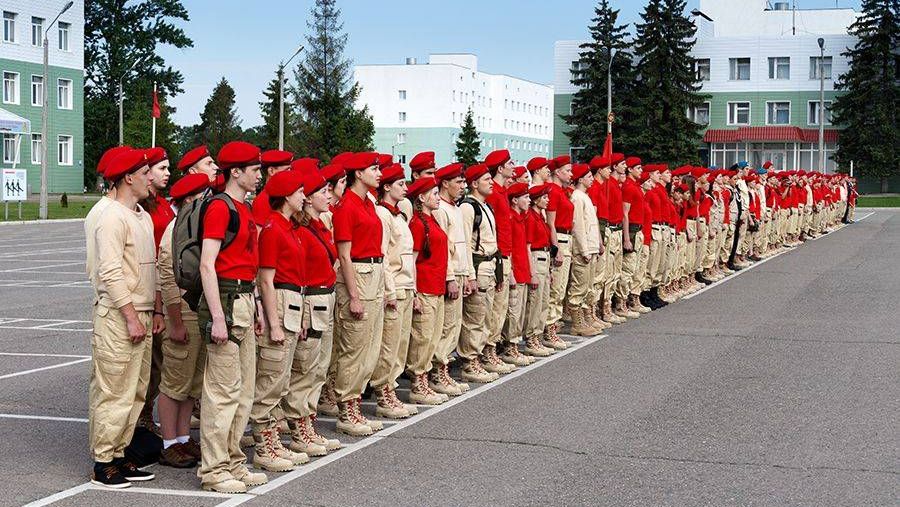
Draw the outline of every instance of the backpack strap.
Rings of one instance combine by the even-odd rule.
[[[483,212],[479,202],[470,197],[466,197],[460,202],[467,203],[473,207],[474,216],[473,219],[473,233],[475,236],[475,246],[473,249],[473,253],[480,249],[481,236],[480,229],[483,218]]]
[[[212,202],[219,199],[225,203],[229,211],[229,222],[227,226],[224,239],[222,243],[221,250],[227,248],[234,240],[240,228],[241,223],[240,219],[240,215],[236,208],[234,201],[227,193],[222,192],[212,196],[207,204],[207,206]]]

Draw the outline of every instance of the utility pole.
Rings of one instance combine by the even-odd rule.
[[[278,149],[283,151],[284,147],[284,70],[285,66],[291,62],[304,48],[301,44],[291,57],[286,62],[279,64],[278,73],[277,73],[279,84],[279,119],[278,142]]]
[[[824,51],[825,39],[820,37],[817,41],[820,48],[820,57],[818,67],[820,82],[819,120],[819,168],[820,172],[825,173],[824,129],[824,118],[825,114],[824,97]]]
[[[48,219],[48,189],[49,125],[49,55],[48,51],[49,47],[48,33],[51,28],[58,20],[61,15],[71,8],[74,2],[70,0],[65,5],[44,31],[43,42],[43,96],[42,119],[42,132],[41,143],[42,153],[41,160],[39,218],[44,219]]]

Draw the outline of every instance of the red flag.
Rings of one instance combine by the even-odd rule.
[[[153,94],[152,117],[155,118],[160,118],[161,112],[158,100],[156,87],[154,86]]]
[[[612,154],[612,133],[608,131],[604,146],[602,156],[605,158],[610,158]]]

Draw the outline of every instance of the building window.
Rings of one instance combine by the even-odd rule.
[[[3,103],[18,104],[19,100],[18,86],[19,80],[19,74],[12,72],[3,72]]]
[[[72,136],[64,135],[60,135],[58,138],[58,161],[59,165],[72,165],[73,153],[72,154],[73,147]]]
[[[701,81],[710,81],[710,59],[696,59],[695,62],[695,70],[697,79]]]
[[[586,69],[587,65],[579,61],[573,61],[570,70],[571,80],[576,80],[580,78],[582,74],[582,71]]]
[[[769,79],[787,80],[790,79],[790,57],[770,57],[768,60],[768,69]]]
[[[16,149],[16,135],[10,134],[4,134],[3,139],[3,162],[8,164],[19,163],[19,155]]]
[[[766,125],[786,125],[790,124],[790,102],[767,102],[766,119]]]
[[[9,43],[16,43],[16,20],[17,14],[9,11],[3,11],[3,41]]]
[[[406,142],[406,133],[398,133],[396,137],[396,144],[402,144]]]
[[[398,155],[398,163],[403,164],[407,163],[406,162],[406,155],[404,154],[400,154],[402,155]]]
[[[399,101],[400,100],[406,100],[407,96],[407,94],[406,90],[398,90]]]
[[[62,51],[69,51],[69,37],[70,23],[62,22],[58,22],[58,49]]]
[[[728,119],[727,123],[730,125],[750,125],[750,102],[728,102]]]
[[[58,79],[58,109],[72,109],[72,81],[67,79]]]
[[[44,20],[43,18],[36,17],[32,17],[32,46],[42,47],[43,41],[43,28],[42,28]]]
[[[808,101],[808,125],[819,125],[819,119],[820,101]],[[826,125],[832,125],[832,113],[831,109],[832,105],[832,101],[824,101],[825,110],[824,123]]]
[[[822,64],[822,74],[824,75],[824,79],[832,79],[832,56],[828,56],[823,58],[817,57],[810,57],[809,79],[820,79],[819,68],[820,59]]]
[[[36,165],[41,163],[42,149],[42,134],[32,134],[31,141],[31,163]]]
[[[693,107],[689,118],[696,123],[702,125],[708,125],[709,121],[710,103],[706,102],[701,105]]]
[[[406,122],[407,117],[407,113],[405,112],[399,112],[399,117],[398,121],[402,123],[405,122]]]
[[[41,107],[43,99],[43,76],[33,75],[31,77],[31,105]]]
[[[750,58],[729,58],[730,69],[729,80],[750,80]]]
[[[452,98],[455,103],[456,101],[456,92],[454,89],[452,93]]]

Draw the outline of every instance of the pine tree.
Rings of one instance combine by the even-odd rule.
[[[352,82],[351,61],[342,57],[349,35],[342,33],[343,24],[340,20],[340,10],[335,7],[336,0],[317,0],[311,11],[312,19],[306,23],[311,32],[306,38],[307,42],[304,60],[300,62],[294,73],[297,83],[292,92],[297,112],[292,130],[298,141],[298,152],[325,160],[342,151],[358,151],[371,149],[374,125],[367,108],[357,109],[355,104],[360,92],[359,86]]]
[[[900,2],[896,0],[864,0],[862,6],[863,14],[850,26],[850,32],[858,38],[856,46],[841,54],[851,59],[849,71],[839,77],[836,88],[848,92],[836,98],[832,107],[833,123],[844,127],[840,135],[840,144],[834,158],[846,169],[852,160],[862,175],[880,179],[882,193],[887,191],[888,178],[900,174],[900,160],[897,147],[900,142],[900,128],[897,111],[900,106],[900,58],[896,55],[900,44]]]
[[[263,93],[265,99],[259,103],[264,124],[254,128],[257,135],[256,140],[259,145],[267,149],[274,149],[278,147],[279,103],[279,92],[277,70],[276,75],[268,84],[266,89]],[[294,104],[289,100],[287,84],[285,85],[284,118],[284,144],[285,150],[296,152],[298,148],[295,136],[291,132],[290,126],[296,124],[294,109]]]
[[[201,122],[199,128],[200,142],[207,145],[212,154],[217,154],[219,150],[226,142],[242,139],[242,131],[235,105],[235,94],[234,90],[223,77],[214,89],[201,114]]]
[[[634,140],[634,152],[646,159],[677,164],[698,161],[698,146],[701,139],[700,131],[702,127],[687,116],[686,112],[702,104],[707,97],[699,93],[700,87],[690,52],[695,42],[696,27],[684,14],[686,0],[650,0],[641,15],[643,22],[636,25],[635,57],[638,61],[636,68],[639,77],[635,87],[637,128]]]
[[[163,45],[179,48],[192,47],[193,42],[175,22],[190,20],[181,0],[84,0],[84,57],[85,61],[84,110],[85,161],[84,166],[85,185],[92,189],[95,185],[97,161],[106,149],[118,144],[118,86],[121,78],[126,100],[147,103],[149,95],[135,88],[139,79],[158,82],[160,96],[171,96],[181,92],[182,74],[168,65],[159,53],[158,46]]]
[[[457,161],[468,167],[477,163],[480,156],[481,146],[481,142],[479,134],[476,129],[471,108],[469,108],[461,126],[461,130],[456,143],[456,149],[455,156]]]
[[[591,41],[580,45],[578,67],[572,70],[572,84],[579,88],[573,96],[570,115],[562,115],[563,120],[573,128],[565,134],[570,138],[571,146],[581,148],[576,154],[577,159],[585,161],[602,152],[607,128],[607,84],[610,61],[610,47],[616,51],[612,65],[613,111],[616,117],[613,127],[616,151],[635,152],[634,139],[639,119],[635,115],[635,99],[634,88],[635,72],[627,36],[627,25],[616,25],[619,11],[611,9],[608,0],[600,0],[595,10],[595,16],[590,27]]]

